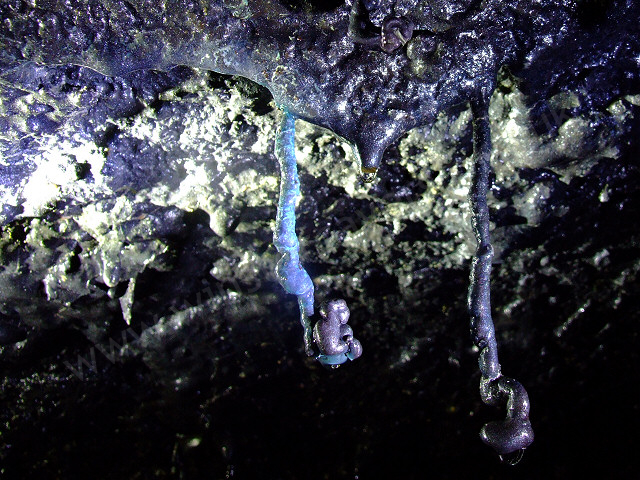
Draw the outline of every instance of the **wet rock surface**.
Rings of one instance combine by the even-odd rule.
[[[368,478],[577,477],[580,473],[630,479],[638,467],[633,448],[639,407],[632,393],[638,380],[639,218],[640,214],[638,44],[635,2],[576,2],[555,13],[523,17],[529,22],[549,18],[572,31],[544,42],[536,30],[514,46],[510,68],[500,70],[491,103],[494,177],[490,200],[496,256],[491,294],[504,373],[519,379],[529,390],[536,440],[516,469],[504,466],[478,439],[479,426],[504,414],[480,403],[476,354],[470,347],[466,298],[470,257],[475,248],[467,199],[471,168],[471,113],[465,102],[437,112],[426,126],[414,128],[389,147],[374,184],[360,181],[358,161],[347,142],[326,130],[298,120],[297,151],[303,197],[297,209],[303,261],[314,280],[318,301],[339,296],[349,303],[351,325],[364,348],[363,358],[332,372],[304,357],[295,298],[282,292],[273,273],[277,257],[272,238],[279,182],[272,144],[280,114],[267,90],[239,77],[223,76],[192,64],[163,71],[92,71],[73,59],[82,42],[3,50],[0,188],[2,194],[0,348],[2,371],[1,471],[8,478]],[[445,37],[476,2],[423,2],[432,8],[413,21]],[[26,19],[42,20],[45,10],[20,1],[2,4],[4,45],[41,38],[29,30],[14,38],[5,32]],[[111,23],[136,13],[139,3],[106,2]],[[373,29],[388,15],[382,2],[367,2]],[[168,67],[141,46],[139,67]],[[99,34],[95,13],[71,17]],[[132,22],[136,30],[153,31],[153,16]],[[223,2],[238,19],[248,3]],[[54,64],[55,50],[66,65],[36,65],[22,55]],[[287,12],[309,12],[295,2],[282,3]],[[396,13],[412,10],[414,2],[397,2]],[[121,62],[117,48],[108,57]]]

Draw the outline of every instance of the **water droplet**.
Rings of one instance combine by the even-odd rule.
[[[522,460],[525,449],[520,449],[513,452],[507,453],[508,454],[499,455],[500,461],[509,465],[514,466],[518,464]]]

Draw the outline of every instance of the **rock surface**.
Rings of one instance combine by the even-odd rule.
[[[517,469],[506,469],[476,437],[481,424],[504,414],[479,403],[476,353],[471,351],[465,302],[469,263],[474,247],[467,198],[470,179],[471,115],[466,103],[445,102],[389,147],[373,184],[360,181],[358,160],[345,140],[322,128],[298,120],[297,152],[303,193],[297,217],[303,262],[313,277],[319,300],[339,296],[348,300],[354,330],[365,348],[361,360],[329,372],[304,356],[294,297],[283,294],[273,274],[277,254],[271,243],[279,180],[272,144],[280,113],[267,90],[242,78],[219,75],[184,44],[208,46],[194,37],[196,28],[155,31],[163,16],[143,15],[142,2],[102,2],[110,13],[88,11],[95,2],[51,2],[49,9],[16,0],[2,4],[1,142],[0,337],[2,366],[1,471],[8,478],[374,478],[577,477],[580,473],[630,479],[639,466],[634,451],[639,403],[632,393],[639,378],[638,335],[640,244],[639,54],[636,2],[568,2],[556,13],[515,16],[528,23],[504,30],[529,32],[511,48],[510,67],[500,70],[491,103],[495,174],[490,202],[496,251],[493,279],[493,306],[504,373],[519,379],[529,389],[536,440]],[[422,16],[422,28],[447,42],[467,27],[468,2],[420,2],[443,9]],[[297,7],[297,2],[282,2],[282,9],[308,22],[320,13],[344,24],[344,5],[326,13]],[[136,31],[149,32],[131,59],[119,46],[134,42],[116,27],[130,21]],[[374,28],[388,15],[382,2],[367,2]],[[192,3],[166,25],[190,25]],[[222,4],[241,20],[248,3],[227,1]],[[92,53],[83,47],[87,31],[94,34],[92,45],[111,48]],[[51,29],[65,33],[59,43],[43,43]],[[418,6],[418,2],[397,2],[396,13]],[[508,3],[527,12],[535,2]],[[279,105],[290,94],[272,89]],[[386,58],[382,52],[364,52],[365,58]],[[281,82],[288,88],[305,90],[296,83]],[[166,45],[149,41],[168,35]],[[545,39],[546,28],[560,33]],[[395,61],[407,62],[404,50]]]

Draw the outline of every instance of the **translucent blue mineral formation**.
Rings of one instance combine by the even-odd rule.
[[[352,329],[347,324],[349,313],[345,300],[337,300],[321,305],[320,312],[322,319],[316,325],[312,333],[311,317],[314,313],[314,285],[309,275],[302,265],[299,258],[299,243],[295,230],[296,219],[295,210],[296,203],[300,195],[300,184],[298,176],[295,153],[295,117],[285,110],[277,136],[275,149],[280,168],[281,178],[279,198],[274,236],[274,245],[282,255],[276,267],[276,277],[286,292],[297,295],[300,312],[300,321],[304,329],[304,344],[307,355],[314,356],[312,345],[314,340],[321,353],[316,357],[321,364],[335,367],[349,360],[353,360],[363,354],[360,342],[354,338]]]

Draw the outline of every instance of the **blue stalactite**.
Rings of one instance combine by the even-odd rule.
[[[310,356],[315,355],[312,346],[314,340],[320,352],[316,357],[321,364],[335,368],[348,360],[354,360],[362,355],[362,347],[359,341],[354,338],[352,328],[347,324],[350,313],[345,301],[340,299],[322,303],[320,310],[321,318],[312,330],[311,319],[314,313],[314,285],[309,275],[302,265],[299,258],[299,242],[295,231],[296,219],[295,207],[300,195],[300,187],[295,154],[295,117],[285,110],[276,138],[275,151],[279,163],[281,179],[274,237],[274,246],[282,255],[276,266],[276,277],[286,292],[297,295],[300,312],[300,322],[304,329],[304,342],[306,354]]]
[[[276,274],[279,282],[286,291],[297,296],[300,310],[300,321],[304,329],[304,342],[306,354],[310,356],[314,355],[312,347],[312,328],[310,319],[314,312],[314,285],[309,275],[299,261],[299,243],[295,230],[296,218],[295,209],[296,203],[300,195],[300,184],[298,176],[295,152],[295,117],[285,110],[277,135],[275,146],[275,153],[280,165],[281,181],[274,236],[274,244],[276,248],[282,255],[276,267]]]

